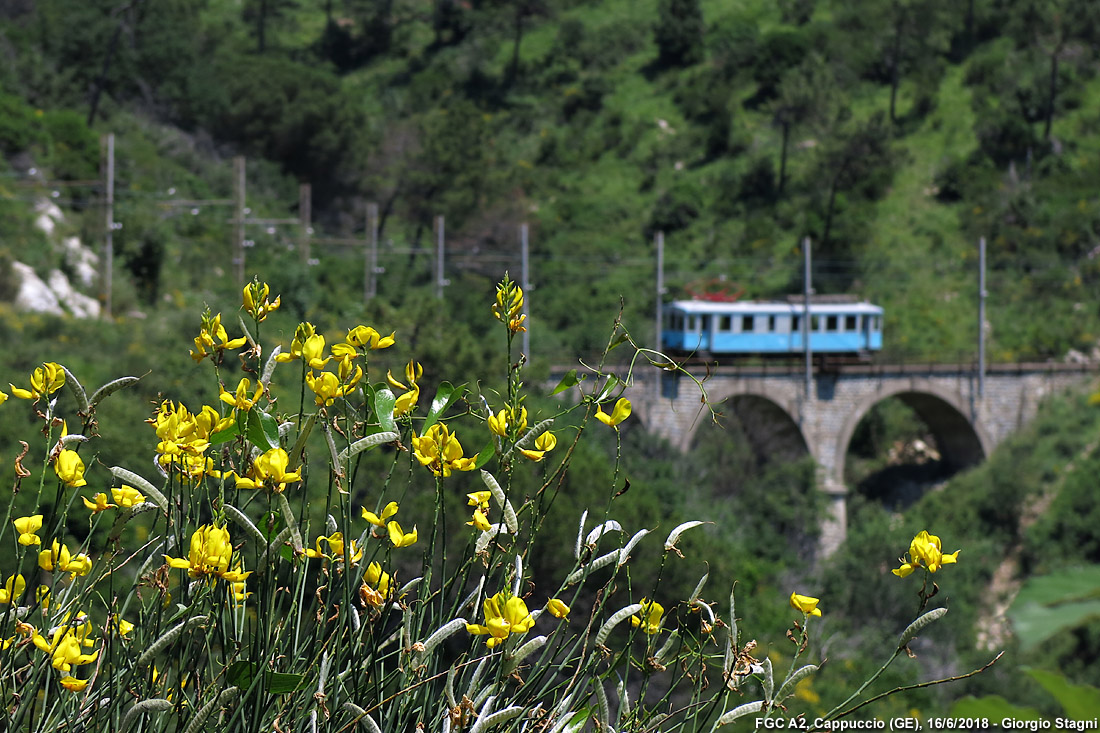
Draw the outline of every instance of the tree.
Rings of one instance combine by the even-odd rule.
[[[897,124],[897,97],[901,81],[907,75],[919,73],[925,76],[934,75],[939,62],[939,56],[948,50],[950,24],[949,7],[945,0],[892,0],[888,3],[877,0],[864,0],[845,4],[837,22],[844,32],[841,36],[842,52],[856,56],[856,65],[864,75],[884,81],[890,85],[889,120]],[[868,54],[861,59],[858,54]]]
[[[790,133],[796,126],[824,119],[836,96],[836,86],[824,58],[819,54],[813,54],[801,65],[783,75],[778,90],[778,96],[768,105],[772,115],[772,123],[781,130],[781,148],[779,172],[776,194],[781,196],[785,185]]]
[[[890,130],[885,125],[882,113],[877,113],[868,120],[856,123],[844,123],[824,147],[815,179],[827,182],[827,190],[823,224],[820,240],[823,247],[830,246],[838,193],[850,191],[866,199],[875,199],[884,191],[892,178],[895,165],[899,158],[899,153],[892,147]]]
[[[699,0],[659,0],[658,9],[658,22],[655,28],[655,38],[659,52],[658,65],[664,68],[689,66],[701,61],[704,57],[703,34],[705,26]]]

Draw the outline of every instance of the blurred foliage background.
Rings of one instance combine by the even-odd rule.
[[[1072,349],[1088,354],[1100,339],[1100,236],[1100,6],[1086,0],[779,0],[470,0],[169,0],[17,0],[0,6],[0,331],[4,381],[20,382],[41,361],[61,361],[92,388],[122,374],[155,375],[104,403],[92,475],[105,482],[107,465],[148,468],[153,436],[141,423],[161,398],[212,403],[217,386],[198,379],[186,352],[205,306],[223,311],[232,332],[239,290],[233,276],[231,206],[217,203],[233,196],[232,156],[247,155],[247,203],[254,218],[289,220],[298,216],[298,183],[311,183],[313,236],[365,240],[367,202],[380,206],[378,297],[365,302],[361,247],[313,243],[310,263],[302,263],[300,228],[292,224],[250,225],[247,272],[268,281],[285,305],[264,327],[286,344],[300,319],[333,336],[359,322],[398,332],[399,346],[372,370],[373,381],[413,357],[425,366],[425,385],[483,378],[476,390],[501,389],[487,310],[492,287],[504,269],[519,274],[518,226],[531,226],[531,390],[556,366],[599,351],[617,314],[640,342],[651,344],[656,270],[653,235],[664,231],[668,298],[715,278],[760,299],[801,291],[801,238],[814,240],[814,285],[819,293],[854,293],[886,307],[886,361],[970,361],[975,359],[978,238],[988,240],[988,344],[993,361],[1061,359]],[[1077,683],[1100,684],[1097,625],[1071,625],[1024,655],[992,612],[1024,579],[1100,562],[1094,482],[1099,415],[1077,395],[1049,404],[1039,420],[980,467],[892,504],[865,477],[889,465],[889,447],[930,437],[902,404],[884,402],[856,433],[847,545],[827,562],[813,556],[819,513],[812,464],[762,461],[747,449],[735,419],[703,432],[691,454],[680,455],[636,426],[623,432],[627,491],[611,512],[628,528],[667,526],[702,515],[715,523],[683,543],[686,556],[708,561],[713,583],[737,577],[742,628],[784,656],[785,598],[793,585],[823,598],[826,667],[799,695],[826,710],[843,686],[878,668],[870,653],[892,638],[915,609],[915,590],[887,573],[917,531],[927,528],[963,554],[942,580],[952,612],[884,685],[964,672],[989,660],[989,646],[1014,650],[989,673],[953,685],[910,693],[889,703],[899,711],[943,709],[960,695],[996,692],[1053,715],[1057,702],[1018,672],[1020,663],[1060,671]],[[75,183],[102,179],[100,135],[116,135],[114,319],[88,322],[16,312],[11,262],[70,271],[57,237],[73,235],[98,251],[103,239],[102,187]],[[615,449],[610,435],[605,445],[584,447],[549,525],[571,546],[577,511],[607,494]],[[442,301],[433,298],[433,216],[445,216],[448,284]],[[15,481],[10,459],[28,427],[7,415],[0,422],[0,486]],[[34,226],[36,203],[54,200],[66,216],[53,237]],[[665,572],[667,593],[689,592],[698,575]],[[530,405],[551,412],[554,403],[533,394]]]

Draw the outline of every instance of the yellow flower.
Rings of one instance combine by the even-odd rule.
[[[547,611],[556,618],[567,618],[570,611],[570,607],[558,598],[551,598],[547,604]]]
[[[233,395],[220,386],[220,393],[219,397],[221,401],[241,411],[248,411],[259,399],[263,393],[263,385],[259,381],[256,386],[256,392],[250,397],[249,392],[251,383],[249,378],[245,377],[240,380]]]
[[[467,624],[466,629],[470,634],[491,636],[486,643],[492,649],[511,634],[524,634],[534,625],[534,619],[530,614],[524,601],[520,598],[513,596],[506,591],[502,591],[485,600],[483,605],[485,620],[484,625]]]
[[[362,508],[362,517],[371,524],[380,527],[385,527],[388,519],[397,513],[399,507],[396,501],[390,501],[383,509],[379,516],[374,513]]]
[[[205,575],[213,575],[234,582],[242,581],[250,575],[251,571],[245,573],[239,572],[239,566],[230,571],[233,548],[227,528],[210,525],[202,525],[192,534],[188,558],[173,558],[164,554],[165,561],[173,568],[187,569],[190,577],[195,578]]]
[[[131,633],[135,627],[135,624],[127,621],[116,614],[113,614],[108,617],[108,625],[117,629],[119,635],[124,637]]]
[[[282,352],[276,356],[276,362],[285,363],[294,360],[303,358],[303,351],[306,341],[315,334],[315,328],[310,322],[302,322],[296,329],[294,338],[287,352]]]
[[[82,679],[78,679],[71,676],[65,676],[59,681],[62,686],[68,690],[74,692],[82,692],[87,686],[90,680]]]
[[[38,514],[34,515],[22,517],[13,520],[13,524],[19,533],[18,541],[22,546],[41,545],[41,540],[35,533],[42,527],[43,519],[43,514]]]
[[[507,324],[510,332],[514,334],[525,330],[522,325],[525,318],[521,313],[524,301],[523,290],[506,276],[496,289],[496,301],[491,308],[495,317],[503,323]]]
[[[87,484],[84,478],[85,466],[79,455],[75,451],[64,449],[58,453],[54,463],[54,470],[59,479],[71,487],[81,487]]]
[[[55,539],[50,550],[42,550],[39,554],[38,563],[41,568],[50,572],[57,570],[71,573],[70,578],[74,578],[78,575],[83,576],[90,572],[92,565],[90,558],[84,554],[72,555],[66,545],[60,543]]]
[[[468,498],[468,506],[477,506],[483,511],[487,510],[489,506],[489,501],[492,495],[491,491],[487,490],[481,490],[467,494]]]
[[[477,456],[467,458],[463,457],[463,449],[457,438],[443,424],[437,423],[429,428],[425,435],[419,437],[414,433],[412,439],[414,454],[419,462],[437,475],[445,477],[449,476],[453,470],[468,471],[475,469]]]
[[[0,404],[2,404],[7,401],[9,395],[1,390],[0,391]]]
[[[821,610],[817,606],[820,599],[802,595],[792,592],[789,601],[792,608],[799,611],[808,616],[814,616],[818,617],[822,616]]]
[[[395,331],[388,336],[384,337],[377,331],[373,328],[363,325],[359,325],[354,328],[349,330],[346,339],[346,343],[352,346],[362,349],[376,350],[388,348],[395,343]]]
[[[350,375],[350,379],[341,380],[337,375],[330,372],[322,372],[315,377],[312,372],[307,373],[306,378],[307,384],[316,395],[315,400],[316,405],[321,406],[332,405],[337,398],[342,397],[354,390],[363,375],[361,367],[356,367],[355,373]]]
[[[359,590],[360,598],[367,604],[376,608],[382,607],[390,594],[391,584],[391,576],[387,573],[383,572],[380,565],[376,562],[370,562],[364,574],[364,581]]]
[[[491,529],[491,525],[487,518],[480,508],[474,510],[471,521],[466,523],[468,525],[473,526],[482,531],[488,531]]]
[[[423,376],[423,368],[419,363],[410,360],[405,368],[405,374],[407,385],[395,379],[391,371],[387,371],[387,382],[396,390],[403,392],[397,398],[394,407],[394,416],[399,417],[410,412],[416,407],[420,392],[418,381]]]
[[[417,542],[418,536],[416,526],[410,533],[405,533],[398,522],[394,521],[390,521],[387,526],[388,533],[392,543],[397,548],[401,548],[413,545]]]
[[[551,431],[547,431],[536,437],[534,450],[526,449],[520,449],[520,452],[526,457],[535,462],[541,461],[546,453],[553,450],[556,446],[556,438]]]
[[[307,548],[303,552],[308,557],[317,559],[325,558],[340,562],[344,561],[344,540],[341,532],[337,532],[329,536],[318,536],[315,541],[316,550]],[[362,558],[362,552],[356,545],[355,540],[351,540],[349,549],[352,564],[357,564]],[[322,553],[320,544],[323,539],[328,543],[331,554]]]
[[[510,426],[514,427],[516,436],[522,433],[527,429],[527,411],[525,407],[521,408],[521,412],[518,421],[515,417],[514,411],[510,409],[502,409],[496,416],[491,415],[486,419],[491,432],[501,437],[507,437]]]
[[[166,468],[175,465],[186,475],[198,479],[206,473],[212,473],[212,461],[202,455],[210,446],[209,439],[211,435],[224,429],[234,422],[234,417],[221,418],[213,407],[204,406],[198,414],[192,415],[183,404],[177,405],[170,401],[164,401],[153,418],[146,421],[154,426],[159,442],[156,448],[159,464]]]
[[[43,610],[48,610],[50,605],[52,589],[48,586],[44,585],[40,585],[36,590],[36,600],[41,606]]]
[[[0,592],[0,604],[10,604],[14,603],[21,597],[25,590],[26,586],[25,580],[21,573],[8,578],[3,589]]]
[[[914,537],[909,550],[909,560],[901,559],[902,564],[899,568],[892,570],[892,573],[900,577],[905,577],[912,573],[915,569],[922,566],[927,568],[929,572],[934,573],[944,565],[956,563],[959,550],[949,554],[942,553],[942,545],[939,537],[928,533],[926,529]]]
[[[663,606],[659,603],[655,601],[649,601],[644,598],[640,601],[642,608],[640,612],[631,617],[631,623],[633,627],[641,627],[644,632],[648,635],[656,634],[660,631],[660,627],[664,610]]]
[[[29,399],[36,400],[43,396],[54,393],[64,385],[66,377],[64,370],[59,364],[52,362],[47,362],[35,369],[30,378],[29,389],[21,389],[10,383],[8,383],[13,395],[22,399]]]
[[[191,358],[197,363],[202,361],[206,356],[229,349],[234,350],[243,346],[248,341],[245,337],[229,340],[225,328],[221,323],[221,313],[211,317],[209,309],[203,314],[200,334],[194,340],[195,350],[190,351]]]
[[[602,411],[602,406],[597,405],[596,419],[608,426],[614,427],[629,417],[632,411],[632,406],[630,401],[625,398],[620,398],[616,403],[610,416]]]
[[[244,309],[257,323],[265,320],[268,314],[278,309],[281,305],[281,296],[277,296],[274,302],[269,301],[269,286],[255,279],[244,287],[242,295]]]
[[[288,472],[289,456],[283,448],[274,448],[262,454],[255,459],[249,474],[250,478],[236,477],[236,488],[260,488],[266,485],[271,487],[277,492],[282,492],[288,483],[301,481],[300,471]]]
[[[112,497],[117,504],[123,508],[131,508],[146,501],[144,495],[135,489],[127,485],[122,485],[121,488],[111,488]]]
[[[106,493],[98,493],[90,500],[82,496],[81,498],[85,506],[94,513],[98,513],[110,508],[116,508],[117,504],[108,503]]]
[[[52,639],[48,640],[37,632],[33,632],[32,639],[35,646],[50,656],[52,667],[68,674],[74,666],[88,664],[95,661],[98,655],[98,650],[90,654],[82,654],[82,646],[92,646],[93,641],[87,638],[92,629],[91,625],[86,616],[79,615],[74,623],[69,623],[67,614],[64,622],[53,631]]]

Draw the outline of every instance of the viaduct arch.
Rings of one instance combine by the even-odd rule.
[[[1094,378],[1094,366],[1050,364],[996,365],[979,381],[971,365],[932,365],[857,365],[814,374],[808,392],[803,369],[796,366],[713,367],[704,384],[708,401],[738,415],[757,455],[797,456],[809,453],[818,465],[818,486],[829,499],[830,515],[822,530],[822,553],[829,554],[843,542],[846,531],[846,502],[848,490],[843,481],[846,453],[857,425],[878,402],[895,397],[910,407],[930,428],[945,463],[955,472],[983,461],[1003,439],[1033,418],[1043,398]],[[627,392],[636,414],[649,431],[663,436],[683,452],[689,450],[701,425],[709,421],[709,414],[693,381],[664,372],[639,376]]]

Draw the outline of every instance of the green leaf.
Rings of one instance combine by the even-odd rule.
[[[622,383],[615,375],[611,374],[607,376],[607,381],[597,394],[593,400],[598,403],[602,402],[608,398]]]
[[[264,450],[271,450],[279,447],[278,425],[275,419],[269,415],[257,409],[251,409],[248,414],[246,429],[246,435],[249,441]]]
[[[577,371],[576,369],[572,369],[566,373],[555,388],[550,394],[555,395],[560,393],[580,383],[581,379],[578,378]]]
[[[435,396],[432,401],[427,418],[422,427],[422,434],[430,427],[437,422],[444,412],[456,401],[463,396],[466,390],[466,385],[453,386],[445,380],[440,385]]]
[[[1024,585],[1007,613],[1024,652],[1030,650],[1061,631],[1078,627],[1089,620],[1100,615],[1100,565],[1061,571],[1048,575],[1031,578]]]
[[[296,691],[305,685],[305,676],[300,674],[295,674],[268,672],[265,676],[265,684],[267,692],[274,694],[284,694]]]
[[[248,661],[238,661],[229,666],[226,676],[227,681],[230,686],[235,686],[243,690],[249,689],[258,671],[258,664]]]
[[[628,341],[629,339],[628,335],[624,332],[619,334],[611,343],[608,348],[608,352],[612,350],[618,346]]]
[[[381,430],[387,432],[398,432],[394,418],[393,413],[396,398],[393,392],[387,387],[382,387],[374,390],[373,402],[375,414],[380,424]]]
[[[480,468],[490,461],[495,454],[495,440],[491,438],[486,445],[477,455],[477,460],[475,463],[475,468]]]
[[[979,698],[968,696],[956,701],[950,712],[951,717],[966,718],[984,718],[999,721],[1005,718],[1012,718],[1018,720],[1038,720],[1042,717],[1038,710],[1014,705],[1001,696],[995,695],[990,695]]]
[[[1100,716],[1100,689],[1087,685],[1079,685],[1068,682],[1063,675],[1050,671],[1035,669],[1029,669],[1025,672],[1034,679],[1046,690],[1057,699],[1063,708],[1068,718],[1078,720],[1091,720]]]

